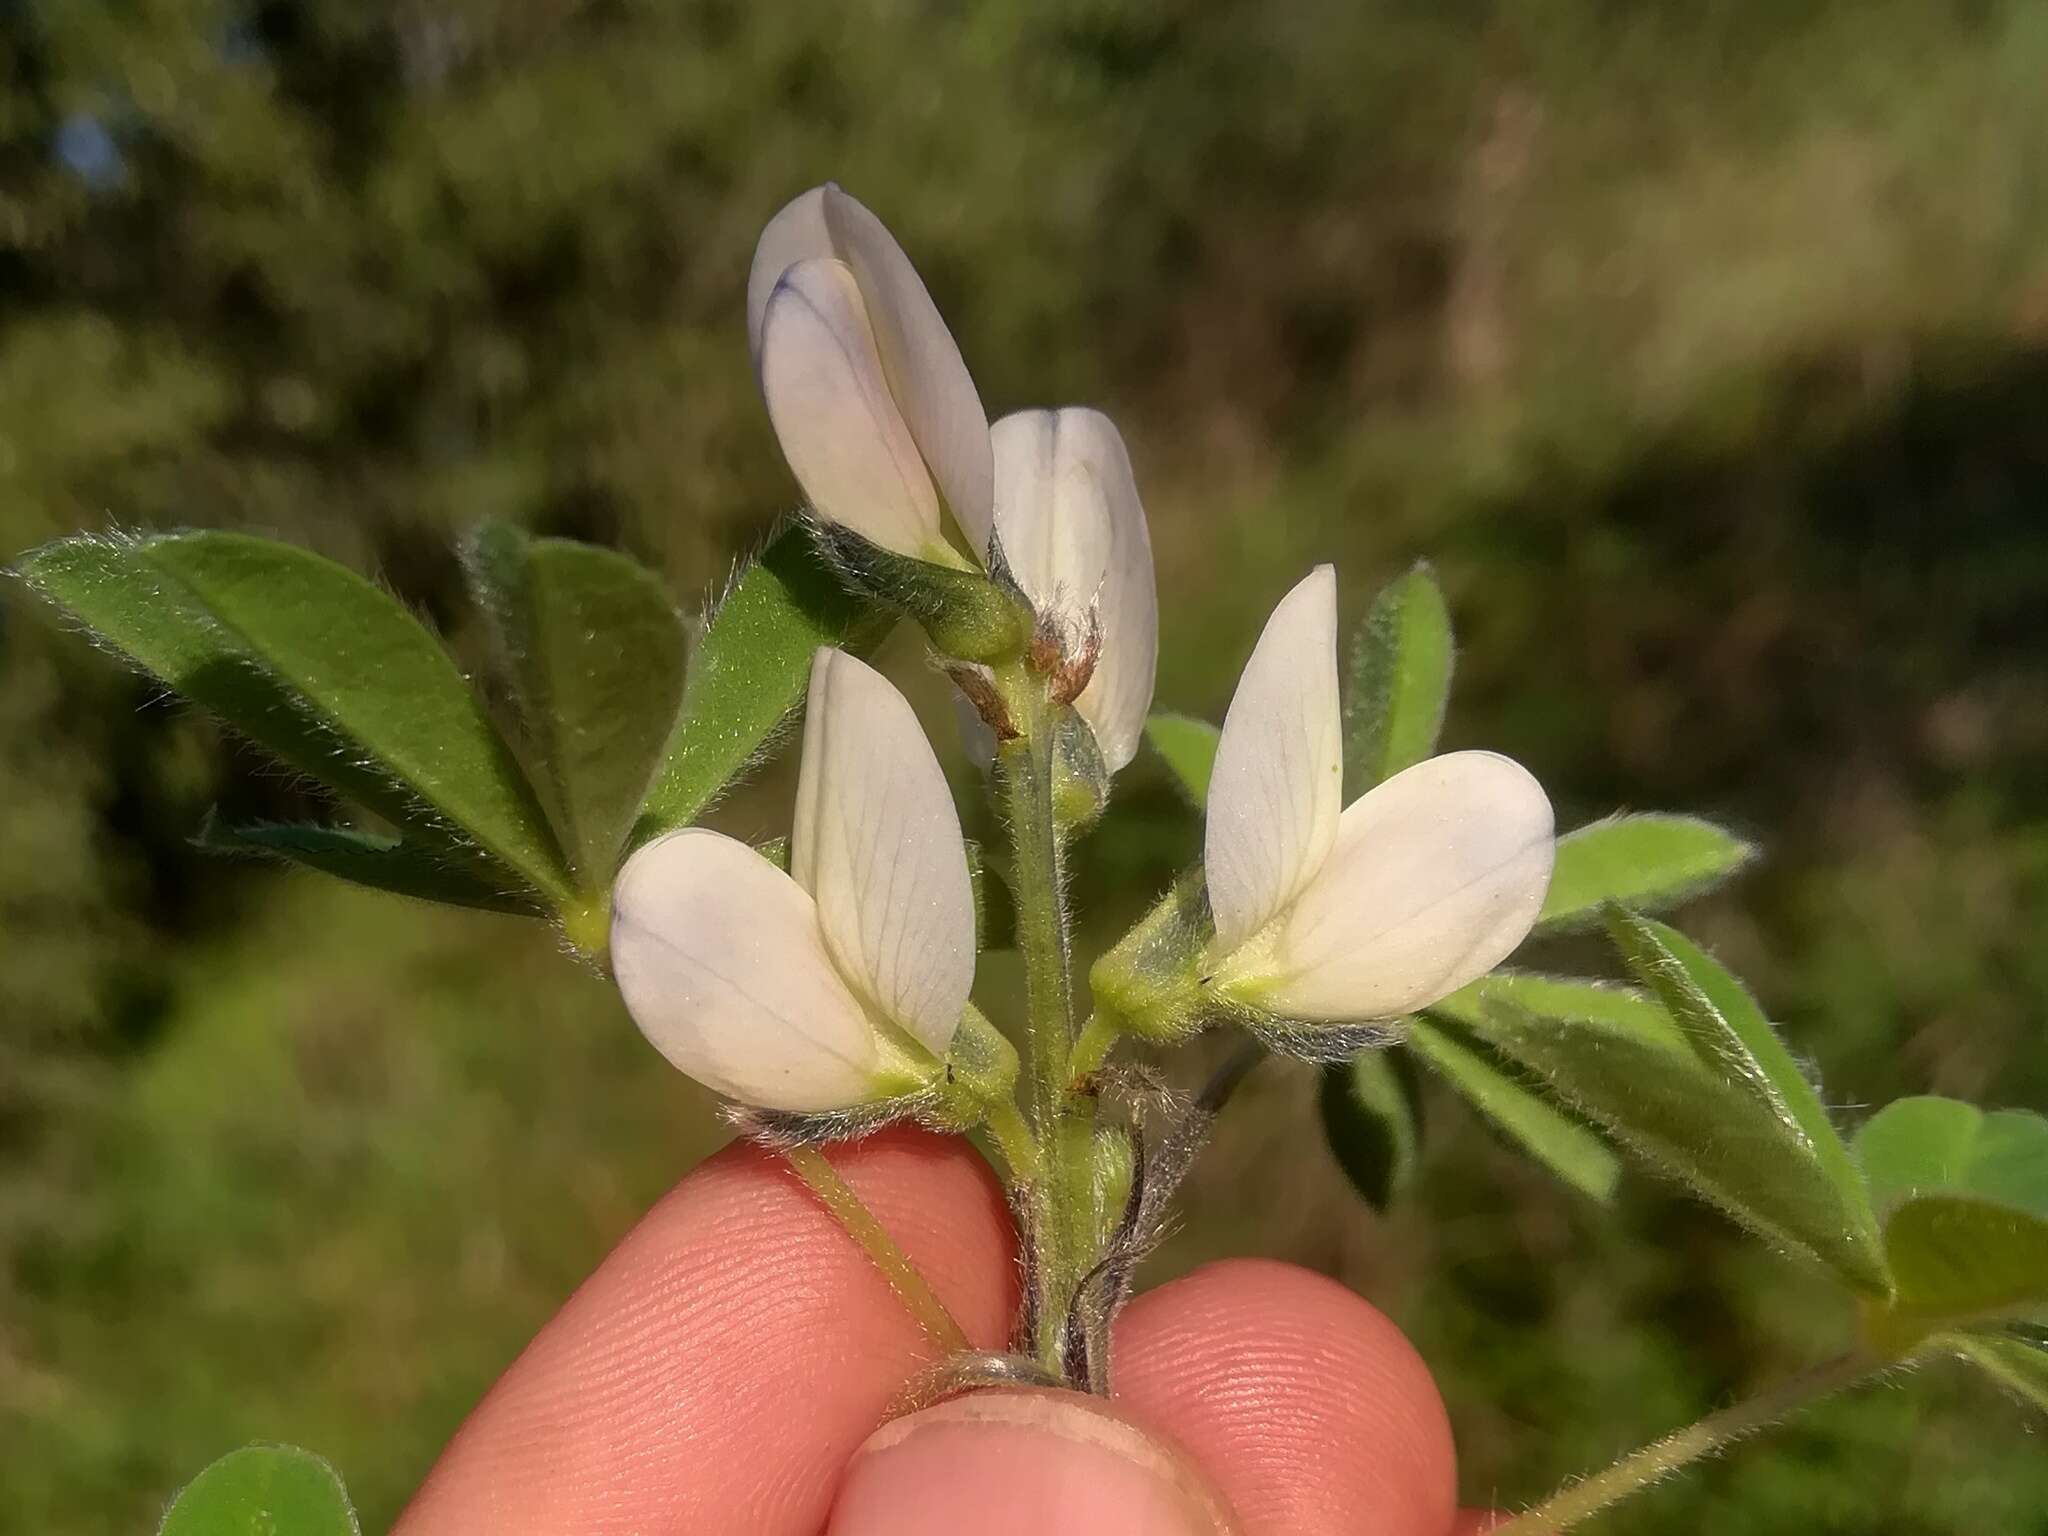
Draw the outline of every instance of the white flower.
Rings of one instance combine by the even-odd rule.
[[[704,829],[674,831],[628,859],[615,888],[611,956],[617,981],[633,1019],[656,1047],[683,1072],[725,1095],[750,1104],[789,1111],[829,1111],[918,1091],[935,1080],[960,1023],[975,969],[974,904],[960,825],[945,779],[908,703],[879,673],[841,652],[821,648],[813,662],[788,875],[744,843]]]
[[[1314,571],[1276,607],[1245,670],[1224,722],[1209,790],[1204,869],[1216,929],[1208,969],[1212,984],[1226,995],[1288,1018],[1329,1022],[1385,1018],[1427,1005],[1491,970],[1522,941],[1540,912],[1554,857],[1554,822],[1547,796],[1531,774],[1508,758],[1485,752],[1457,752],[1425,761],[1385,781],[1342,810],[1342,747],[1337,675],[1334,571],[1327,564]]]
[[[1004,417],[991,428],[995,471],[995,527],[1004,556],[1021,589],[1041,614],[1054,613],[1071,637],[1084,636],[1092,619],[1100,625],[1101,648],[1092,677],[1074,705],[1091,727],[1110,773],[1124,767],[1137,752],[1153,691],[1157,653],[1157,603],[1148,530],[1124,443],[1110,419],[1089,408],[1023,411]]]
[[[897,554],[959,567],[985,562],[993,524],[992,464],[986,415],[957,346],[908,257],[873,213],[831,183],[797,196],[768,223],[757,246],[747,292],[749,339],[763,395],[786,459],[818,514]]]

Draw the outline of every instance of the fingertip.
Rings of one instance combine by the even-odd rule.
[[[1238,1259],[1212,1265],[1137,1298],[1118,1321],[1116,1365],[1117,1398],[1170,1432],[1207,1469],[1251,1536],[1443,1536],[1455,1517],[1455,1457],[1448,1417],[1427,1367],[1396,1326],[1363,1299],[1336,1282],[1291,1265]]]
[[[970,1529],[980,1536],[1034,1536],[1049,1530],[1068,1536],[1235,1536],[1237,1529],[1216,1490],[1180,1450],[1153,1436],[1102,1401],[1072,1393],[999,1391],[958,1398],[891,1423],[870,1438],[851,1463],[835,1504],[827,1536],[955,1536]]]
[[[881,1274],[776,1154],[737,1144],[695,1169],[648,1213],[533,1341],[462,1427],[399,1524],[404,1536],[716,1529],[744,1529],[757,1536],[812,1536],[824,1518],[840,1469],[906,1382],[932,1358],[932,1348]],[[1007,1206],[985,1163],[961,1139],[897,1130],[831,1151],[832,1161],[915,1264],[977,1347],[1000,1348],[1016,1314],[1016,1276]]]

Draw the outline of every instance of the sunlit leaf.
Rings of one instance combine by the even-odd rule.
[[[1818,1258],[1859,1289],[1882,1295],[1890,1289],[1881,1251],[1831,1177],[1810,1156],[1788,1155],[1787,1131],[1779,1115],[1726,1076],[1652,1041],[1564,1020],[1542,1018],[1500,998],[1490,1001],[1489,1043],[1540,1078],[1559,1099],[1603,1128],[1657,1172],[1679,1182],[1773,1244]]]
[[[1691,1059],[1692,1050],[1661,1004],[1643,991],[1609,982],[1529,972],[1499,970],[1432,1004],[1429,1011],[1452,1019],[1485,1039],[1488,1024],[1487,999],[1495,996],[1541,1017],[1615,1030],[1627,1036],[1663,1046]]]
[[[1755,846],[1706,821],[1678,814],[1619,815],[1579,828],[1559,839],[1551,883],[1538,923],[1539,930],[1555,931],[1598,922],[1604,905],[1613,902],[1637,909],[1662,910],[1702,893],[1732,876],[1757,855]]]
[[[656,575],[623,554],[570,540],[530,537],[508,525],[493,522],[476,531],[468,544],[466,565],[497,642],[502,670],[523,733],[526,760],[579,884],[587,893],[605,890],[676,720],[685,671],[682,621]]]
[[[1473,1043],[1461,1040],[1448,1029],[1425,1018],[1412,1021],[1407,1038],[1408,1048],[1472,1105],[1492,1126],[1571,1186],[1599,1202],[1611,1200],[1619,1183],[1620,1157],[1599,1136],[1551,1104]]]
[[[240,534],[204,532],[135,539],[73,538],[31,553],[17,568],[32,587],[76,616],[103,641],[302,771],[376,811],[412,836],[449,846],[468,839],[551,897],[567,894],[566,871],[539,804],[474,694],[438,642],[389,594],[344,568],[302,549]]]
[[[1781,1163],[1804,1162],[1834,1189],[1838,1241],[1856,1250],[1861,1257],[1842,1271],[1860,1282],[1883,1274],[1882,1249],[1864,1181],[1813,1086],[1741,983],[1674,929],[1618,908],[1609,908],[1609,931],[1635,978],[1662,1003],[1709,1071],[1720,1073],[1761,1108],[1781,1127]]]
[[[391,893],[440,903],[525,916],[541,916],[543,911],[510,870],[494,883],[487,864],[454,860],[442,849],[377,838],[350,828],[310,824],[263,823],[231,826],[210,815],[194,842],[207,852],[270,858]]]
[[[225,1456],[207,1468],[173,1500],[162,1521],[159,1536],[359,1536],[359,1526],[340,1477],[324,1460],[306,1451],[284,1446],[250,1446]]]
[[[1420,563],[1381,590],[1354,640],[1346,687],[1344,758],[1346,802],[1433,753],[1443,720],[1454,666],[1454,642],[1447,604],[1428,564]]]
[[[1377,1210],[1385,1211],[1412,1178],[1419,1147],[1420,1114],[1412,1076],[1398,1056],[1388,1051],[1369,1051],[1323,1069],[1319,1099],[1323,1127],[1330,1150],[1358,1193]]]
[[[1165,762],[1179,785],[1198,809],[1205,806],[1220,734],[1218,727],[1190,716],[1160,712],[1149,717],[1145,729],[1146,739]]]
[[[862,651],[879,642],[892,623],[889,617],[846,593],[816,554],[803,528],[792,524],[775,537],[757,559],[747,564],[712,610],[691,658],[680,714],[633,835],[640,841],[692,822],[762,755],[806,694],[813,652],[822,645]]]
[[[1973,1105],[1952,1099],[1925,1096],[1903,1099],[1885,1107],[1859,1130],[1852,1145],[1878,1208],[1888,1210],[1915,1194],[1956,1193],[2005,1204],[2048,1220],[2048,1119],[2024,1110],[1986,1112]]]

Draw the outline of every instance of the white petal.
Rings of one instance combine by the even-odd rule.
[[[974,966],[974,904],[956,807],[942,771],[910,705],[881,674],[842,652],[821,648],[813,661],[791,851],[791,875],[816,899],[824,941],[854,986],[885,1016],[942,1058],[949,1047],[971,988]]]
[[[812,897],[747,845],[703,829],[684,829],[649,844],[629,858],[614,889],[611,964],[627,1007],[644,1034],[681,1071],[718,1092],[750,1104],[798,1112],[841,1108],[874,1099],[882,1058],[873,1029],[822,943]]]
[[[835,255],[823,216],[824,187],[815,187],[797,196],[769,221],[758,241],[748,279],[746,299],[750,351],[757,371],[760,365],[762,329],[769,298],[785,273],[800,261]]]
[[[874,337],[851,270],[836,259],[811,259],[796,263],[779,280],[763,311],[760,382],[773,425],[791,468],[817,513],[890,550],[922,559],[945,546],[940,509],[931,478],[888,389]]]
[[[1135,756],[1152,696],[1157,656],[1157,603],[1148,530],[1123,441],[1109,418],[1089,408],[1019,412],[1001,419],[990,429],[996,468],[996,524],[1005,559],[1034,607],[1059,611],[1071,633],[1082,633],[1092,610],[1102,626],[1102,648],[1094,676],[1075,704],[1094,732],[1110,772],[1118,771]]]
[[[866,207],[830,183],[822,190],[822,212],[834,253],[852,269],[867,309],[889,382],[909,430],[973,556],[985,559],[993,527],[993,471],[986,413],[956,343],[911,262],[880,220]]]
[[[1342,794],[1341,728],[1338,699],[1334,568],[1323,564],[1296,586],[1276,607],[1245,668],[1225,718],[1208,793],[1204,867],[1216,928],[1216,953],[1227,954],[1260,930],[1300,892],[1321,866],[1335,839]]]
[[[1554,858],[1554,813],[1540,784],[1520,764],[1498,754],[1467,751],[1427,760],[1386,780],[1344,811],[1330,856],[1279,925],[1271,961],[1280,983],[1264,996],[1271,1007],[1291,1017],[1337,1020],[1387,1017],[1430,1004],[1489,971],[1520,945],[1541,910]]]

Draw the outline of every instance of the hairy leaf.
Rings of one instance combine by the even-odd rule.
[[[1420,563],[1381,590],[1355,638],[1347,679],[1344,754],[1344,796],[1347,803],[1385,779],[1432,755],[1445,713],[1454,665],[1454,642],[1447,604],[1428,564]]]
[[[286,1446],[255,1445],[231,1453],[210,1465],[173,1500],[163,1519],[158,1536],[359,1536],[359,1526],[341,1479],[325,1461],[309,1452]]]
[[[1948,1341],[1963,1358],[1976,1365],[2023,1402],[2048,1414],[2048,1331],[2037,1330],[2024,1333],[1966,1333],[1952,1336]]]
[[[710,614],[691,660],[680,713],[633,836],[638,842],[692,822],[756,761],[806,694],[813,652],[825,645],[860,651],[879,643],[892,623],[891,618],[847,594],[816,554],[804,529],[792,524],[775,536],[758,558],[744,567]]]
[[[1618,908],[1609,908],[1609,931],[1636,979],[1659,999],[1709,1071],[1721,1074],[1770,1116],[1780,1129],[1781,1162],[1806,1164],[1834,1190],[1839,1238],[1861,1256],[1842,1272],[1858,1282],[1883,1274],[1882,1248],[1864,1181],[1813,1086],[1740,982],[1674,929]]]
[[[1570,1186],[1600,1202],[1611,1201],[1619,1182],[1621,1161],[1612,1148],[1596,1134],[1542,1098],[1475,1043],[1461,1039],[1448,1028],[1425,1018],[1413,1021],[1407,1039],[1409,1049],[1434,1070],[1504,1136],[1521,1147]]]
[[[1613,902],[1640,909],[1663,910],[1708,890],[1736,873],[1756,856],[1757,848],[1709,822],[1679,814],[1618,815],[1577,829],[1559,840],[1551,883],[1537,924],[1540,931],[1558,931],[1599,922],[1604,905]]]
[[[1448,1017],[1484,1040],[1488,1025],[1487,999],[1499,998],[1541,1017],[1611,1030],[1664,1047],[1692,1059],[1692,1049],[1660,1003],[1644,992],[1609,982],[1529,972],[1499,970],[1430,1005],[1430,1013]]]
[[[273,823],[229,825],[210,814],[193,843],[211,853],[270,858],[387,892],[433,902],[523,916],[544,916],[545,912],[513,871],[499,867],[494,881],[490,865],[452,859],[444,849],[373,837],[355,829],[317,824]]]
[[[240,534],[204,532],[135,539],[73,538],[47,546],[23,559],[18,570],[34,589],[73,614],[109,645],[300,770],[364,804],[418,838],[447,846],[470,840],[551,898],[567,894],[566,870],[536,799],[475,696],[438,642],[393,597],[348,570],[302,549]]]
[[[618,552],[564,539],[535,539],[504,523],[479,528],[468,544],[466,566],[480,605],[488,615],[523,734],[526,759],[581,889],[590,894],[608,889],[620,852],[675,724],[684,678],[684,635],[679,615],[657,576]]]
[[[1503,999],[1490,1000],[1489,1043],[1543,1080],[1560,1099],[1596,1123],[1655,1170],[1682,1184],[1776,1246],[1814,1256],[1860,1290],[1883,1296],[1890,1288],[1882,1251],[1832,1178],[1809,1156],[1787,1156],[1787,1134],[1779,1114],[1725,1076],[1651,1041],[1532,1014]]]

